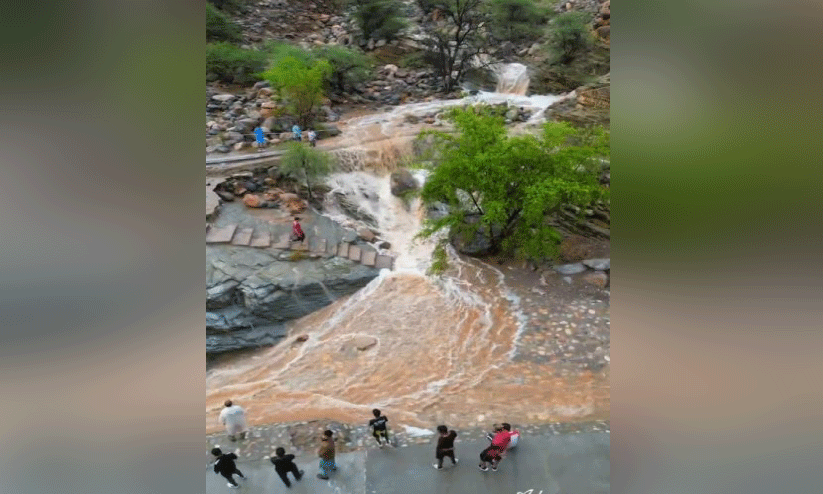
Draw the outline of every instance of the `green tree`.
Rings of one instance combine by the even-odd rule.
[[[523,42],[536,39],[540,35],[548,13],[547,9],[538,5],[532,0],[493,0],[489,6],[491,14],[490,30],[494,37],[500,40],[508,40],[516,42]]]
[[[243,49],[226,42],[210,43],[206,45],[206,74],[212,74],[218,79],[225,82],[241,84],[246,84],[259,80],[259,73],[266,68],[268,57],[266,53],[260,51]]]
[[[578,54],[588,49],[592,44],[592,36],[589,26],[591,15],[583,12],[566,12],[557,16],[551,24],[551,28],[549,36],[549,43],[551,47],[557,51],[561,63],[566,64],[570,63]]]
[[[394,39],[399,31],[405,27],[406,23],[402,11],[402,4],[396,0],[352,0],[355,7],[354,15],[359,27],[362,31],[365,39]]]
[[[356,84],[364,81],[368,79],[372,70],[372,62],[364,53],[356,49],[347,48],[339,46],[325,46],[315,51],[316,58],[327,60],[331,66],[332,70],[329,80],[332,90],[344,92]]]
[[[214,7],[211,3],[206,3],[206,37],[207,41],[222,41],[239,42],[241,39],[241,31],[238,25],[233,22],[227,15]]]
[[[330,77],[332,70],[330,64],[324,60],[315,61],[309,65],[291,56],[287,56],[277,62],[267,71],[262,74],[263,78],[269,81],[273,87],[277,89],[282,100],[285,101],[291,114],[296,118],[301,126],[306,127],[312,122],[314,109],[321,104],[325,95],[324,90],[325,81]]]
[[[428,222],[422,233],[425,237],[445,227],[450,227],[453,233],[471,236],[481,233],[489,240],[493,252],[504,250],[535,258],[555,255],[560,236],[546,221],[546,217],[566,205],[586,206],[608,193],[598,184],[599,166],[598,158],[609,154],[608,132],[601,129],[580,131],[565,123],[547,123],[541,136],[528,135],[513,137],[507,135],[503,119],[485,110],[456,110],[449,114],[456,127],[456,134],[429,132],[437,138],[439,161],[421,191],[421,196],[426,203],[441,202],[449,204],[449,213],[441,219]],[[479,221],[467,221],[471,216]]]
[[[331,171],[331,157],[326,153],[311,147],[301,142],[292,142],[284,155],[282,156],[280,164],[282,172],[296,180],[304,182],[308,191],[309,201],[313,201],[311,185],[318,178],[327,174]]]

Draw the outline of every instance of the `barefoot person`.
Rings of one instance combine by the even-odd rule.
[[[221,412],[219,418],[220,422],[226,427],[226,431],[230,440],[232,441],[236,441],[236,437],[239,433],[241,439],[245,439],[246,435],[246,428],[247,426],[244,408],[233,404],[231,400],[226,400],[224,404],[224,408]]]
[[[445,457],[450,457],[452,465],[456,465],[458,461],[455,456],[454,451],[454,441],[457,435],[457,434],[454,430],[450,430],[444,425],[439,425],[437,428],[439,435],[436,451],[436,458],[439,463],[434,464],[433,467],[439,470],[443,468],[443,462]]]
[[[291,487],[291,483],[288,478],[287,474],[291,471],[296,481],[300,481],[304,472],[299,470],[293,460],[296,457],[292,454],[286,455],[284,448],[278,447],[275,452],[276,456],[272,456],[270,460],[274,465],[277,473],[287,487]]]
[[[385,440],[385,444],[390,444],[388,436],[387,424],[388,420],[386,416],[381,414],[380,409],[373,409],[373,414],[375,418],[369,421],[369,425],[372,429],[372,433],[380,448],[382,448],[384,444],[381,440],[381,436]]]
[[[337,467],[335,463],[335,445],[333,437],[333,432],[330,430],[325,430],[321,438],[321,444],[318,450],[318,455],[320,459],[319,464],[320,473],[316,474],[318,478],[325,480],[329,480],[328,471],[337,471]]]
[[[239,486],[233,478],[235,473],[241,478],[245,480],[246,478],[237,468],[235,461],[238,457],[233,453],[223,454],[219,447],[216,447],[211,450],[212,455],[216,457],[216,460],[214,464],[214,472],[221,475],[228,480],[228,487],[233,488],[238,488]]]

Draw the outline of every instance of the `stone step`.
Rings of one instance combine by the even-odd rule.
[[[290,234],[287,233],[280,236],[274,243],[273,247],[280,249],[289,249],[291,244],[290,239]]]
[[[342,257],[348,257],[349,252],[350,244],[346,242],[341,242],[338,246],[336,255]]]
[[[379,269],[393,269],[393,261],[394,261],[393,257],[386,255],[377,255],[375,262],[375,267]]]
[[[374,251],[364,251],[361,258],[361,263],[367,266],[375,266],[375,264],[377,253]]]
[[[234,224],[218,228],[219,227],[212,227],[208,232],[206,236],[206,243],[230,243],[238,225]]]
[[[233,238],[231,243],[234,245],[243,246],[249,246],[253,234],[254,228],[242,228],[237,230]]]
[[[257,229],[251,239],[250,244],[251,247],[262,248],[268,248],[271,244],[271,235],[269,231],[261,229]]]
[[[348,258],[353,261],[358,262],[360,262],[361,256],[361,248],[357,246],[350,246],[348,252]]]
[[[290,247],[291,250],[298,251],[308,251],[309,249],[308,244],[305,240],[304,242],[291,242]]]
[[[336,256],[337,254],[338,248],[337,244],[332,244],[328,246],[327,250],[327,254],[331,256]]]
[[[326,239],[322,238],[313,240],[310,244],[310,251],[314,253],[324,254],[326,253],[327,243]]]

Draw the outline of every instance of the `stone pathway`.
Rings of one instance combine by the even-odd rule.
[[[330,244],[325,238],[307,238],[302,242],[294,242],[290,240],[291,233],[282,233],[278,235],[266,226],[261,224],[251,227],[238,227],[238,224],[229,224],[224,226],[208,225],[206,235],[206,244],[228,244],[262,249],[271,248],[306,253],[311,258],[326,257],[342,257],[361,264],[379,269],[393,269],[395,257],[390,255],[380,254],[364,245],[354,245],[350,242],[344,241]]]

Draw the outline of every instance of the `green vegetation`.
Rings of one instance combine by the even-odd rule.
[[[556,255],[560,235],[547,223],[546,218],[566,204],[584,207],[605,196],[608,192],[598,184],[600,164],[596,158],[609,156],[609,133],[601,128],[580,131],[564,123],[547,123],[541,136],[528,135],[509,137],[502,118],[490,114],[487,108],[450,111],[450,116],[458,133],[428,132],[435,137],[440,153],[438,163],[424,185],[420,196],[428,203],[439,201],[449,205],[449,214],[440,219],[428,222],[422,233],[425,237],[445,227],[450,227],[453,233],[467,235],[483,234],[490,242],[492,252],[505,251],[519,256],[537,259]],[[471,216],[480,220],[472,223],[466,220]]]
[[[311,183],[318,178],[327,174],[331,171],[331,156],[324,152],[300,142],[293,142],[281,159],[281,170],[283,174],[291,177],[297,181],[303,181],[308,189],[309,202],[312,200],[312,194]]]
[[[360,50],[348,48],[340,46],[325,46],[315,50],[315,56],[320,59],[328,61],[332,70],[329,78],[329,82],[332,90],[344,92],[351,89],[356,84],[366,81],[369,77],[373,68],[371,60]]]
[[[538,5],[531,0],[491,0],[490,9],[491,21],[489,25],[492,35],[499,40],[508,40],[519,43],[537,39],[541,34],[548,15],[548,9]]]
[[[402,4],[396,0],[352,0],[355,7],[355,18],[362,32],[365,39],[385,39],[389,40],[394,39],[398,32],[406,26],[406,22],[402,10]]]
[[[258,74],[266,68],[268,57],[266,53],[255,50],[246,50],[225,42],[206,44],[206,74],[214,74],[220,81],[239,84],[246,84],[254,82],[260,79]]]
[[[288,57],[291,57],[304,63],[306,66],[310,66],[316,59],[311,52],[304,49],[296,45],[279,41],[267,41],[264,46],[264,50],[269,53],[270,59],[273,65]]]
[[[448,256],[445,249],[445,241],[441,241],[436,246],[432,254],[432,262],[426,274],[433,275],[440,275],[448,269]]]
[[[570,63],[579,54],[589,49],[592,45],[593,41],[589,26],[591,19],[591,15],[583,12],[567,12],[557,16],[551,24],[551,29],[549,35],[549,45],[555,52],[561,63],[566,64]]]
[[[213,4],[217,8],[223,11],[232,13],[237,12],[246,4],[248,0],[208,0],[209,4]]]
[[[304,128],[310,125],[313,119],[313,110],[320,105],[325,95],[324,83],[331,75],[332,70],[330,64],[324,60],[315,61],[309,65],[291,56],[287,56],[278,61],[268,70],[261,75],[279,92],[280,97],[287,105],[290,112]]]
[[[236,24],[225,14],[216,8],[210,3],[206,3],[206,41],[222,41],[239,42],[241,39],[241,32],[240,27]]]

